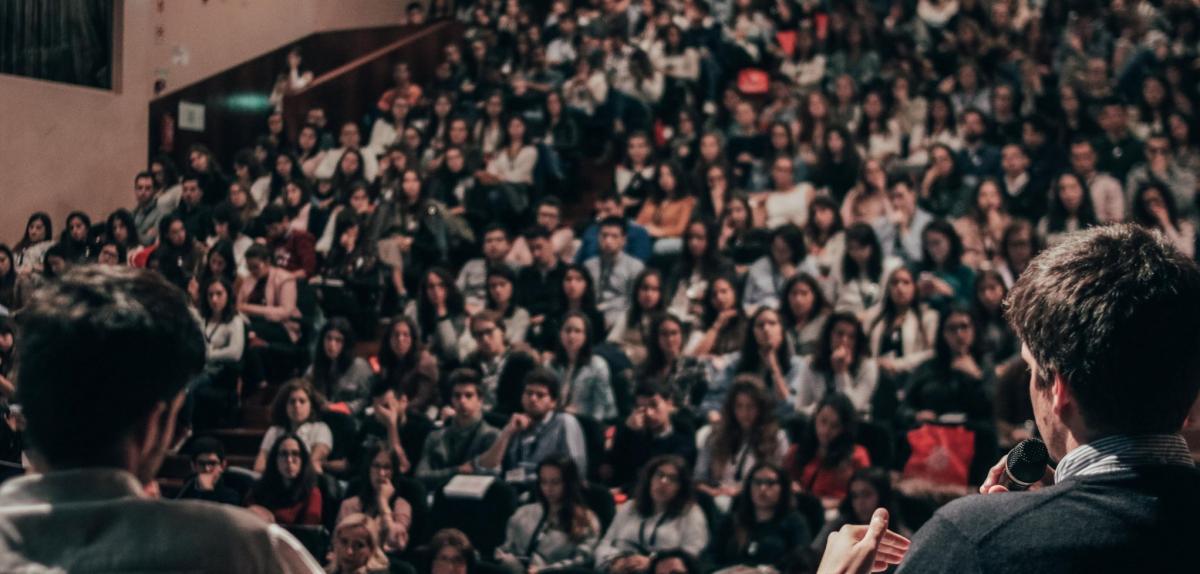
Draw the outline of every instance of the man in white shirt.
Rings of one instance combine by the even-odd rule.
[[[247,510],[201,501],[163,501],[147,495],[174,437],[188,382],[205,367],[205,340],[188,307],[185,294],[152,272],[119,266],[80,266],[36,292],[22,313],[18,395],[27,424],[24,435],[34,473],[7,481],[0,490],[0,571],[111,572],[149,571],[315,573],[324,571],[295,539],[282,528],[264,523]]]

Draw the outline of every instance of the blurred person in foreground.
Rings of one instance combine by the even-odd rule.
[[[153,480],[175,438],[176,418],[185,398],[187,384],[204,367],[205,345],[202,333],[189,312],[185,294],[151,272],[116,266],[81,266],[35,292],[20,318],[19,400],[27,422],[26,435],[34,474],[14,479],[0,487],[0,571],[59,571],[322,572],[319,566],[290,534],[278,527],[265,524],[247,510],[198,501],[165,501],[152,498]],[[180,524],[195,535],[179,536]]]

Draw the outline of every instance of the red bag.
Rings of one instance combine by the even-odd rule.
[[[951,426],[931,424],[927,424],[908,432],[907,439],[912,451],[903,471],[905,478],[921,478],[940,484],[967,486],[970,466],[974,456],[975,442],[975,433],[963,426]]]
[[[746,68],[739,72],[737,80],[737,87],[743,94],[750,95],[757,95],[766,94],[769,89],[769,76],[764,70],[753,68]]]
[[[796,32],[792,30],[777,32],[776,39],[781,48],[781,49],[788,58],[792,57],[794,53],[796,40]]]

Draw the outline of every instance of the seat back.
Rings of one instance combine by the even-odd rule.
[[[496,547],[504,542],[508,519],[515,511],[518,505],[516,492],[507,484],[498,480],[492,483],[482,500],[459,499],[446,497],[441,489],[435,495],[432,510],[434,532],[446,528],[455,528],[465,533],[475,546],[481,556],[492,556]]]

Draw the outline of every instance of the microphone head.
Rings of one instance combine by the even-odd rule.
[[[1020,442],[1009,452],[1006,464],[1006,469],[1009,475],[1017,481],[1027,484],[1031,484],[1040,480],[1044,475],[1049,459],[1048,451],[1044,442],[1034,437]]]

